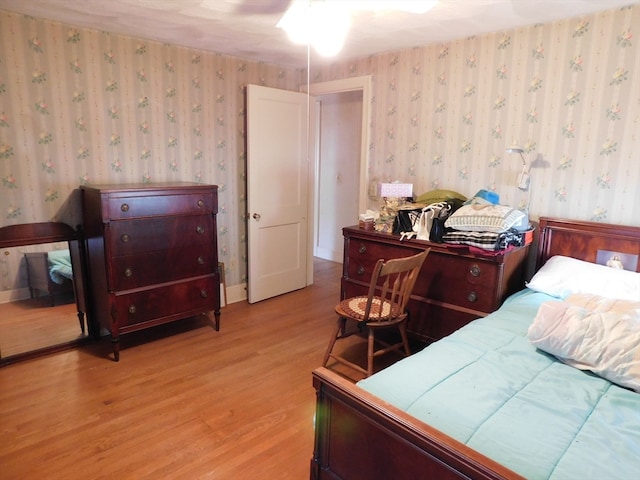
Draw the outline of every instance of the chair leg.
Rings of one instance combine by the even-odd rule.
[[[402,340],[404,347],[405,353],[407,357],[411,355],[411,353],[407,335],[407,329],[406,322],[404,322],[399,325],[399,329]]]
[[[373,373],[374,349],[375,338],[374,337],[374,329],[369,327],[368,338],[368,344],[367,367],[367,377],[371,376]]]
[[[322,366],[326,367],[331,354],[333,348],[338,338],[344,333],[346,324],[346,319],[343,317],[339,317],[336,322],[336,326],[333,331],[331,338],[323,359]]]

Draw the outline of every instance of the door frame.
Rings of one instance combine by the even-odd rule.
[[[368,188],[369,154],[371,111],[372,81],[372,75],[366,75],[357,77],[303,85],[301,91],[308,93],[310,97],[354,91],[362,91],[362,111],[360,157],[358,195],[358,212],[365,212],[368,202]],[[319,190],[318,186],[319,178],[319,147],[318,143],[319,115],[318,101],[314,100],[309,102],[311,125],[310,137],[313,141],[312,154],[313,163],[310,167],[309,204],[309,218],[314,219],[310,226],[308,262],[308,284],[313,284],[313,243],[315,238],[318,218]]]

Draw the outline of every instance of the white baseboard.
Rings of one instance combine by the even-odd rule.
[[[29,299],[30,295],[28,286],[23,288],[17,289],[12,290],[0,291],[0,304],[5,303],[22,300]]]
[[[229,304],[246,300],[247,298],[247,288],[246,284],[238,284],[240,285],[227,286],[227,300]]]

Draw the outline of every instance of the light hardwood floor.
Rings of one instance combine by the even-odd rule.
[[[83,335],[77,314],[77,308],[73,296],[62,295],[56,297],[55,307],[50,305],[50,299],[46,296],[0,304],[0,353],[3,358],[81,339],[86,335]]]
[[[341,265],[316,259],[314,286],[252,305],[240,301],[222,309],[221,330],[215,333],[205,315],[121,337],[121,360],[117,363],[107,358],[112,350],[108,340],[0,368],[0,478],[5,479],[290,479],[308,479],[313,446],[313,420],[316,402],[310,372],[320,364],[335,318],[333,308],[339,297]]]

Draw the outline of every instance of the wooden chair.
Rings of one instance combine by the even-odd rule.
[[[369,377],[373,372],[373,363],[374,357],[393,351],[398,351],[403,348],[406,356],[411,354],[406,332],[407,316],[406,307],[420,270],[430,250],[427,249],[421,253],[410,257],[387,260],[378,260],[373,270],[368,295],[348,298],[341,301],[334,309],[339,316],[321,365],[326,366],[330,358],[357,370]],[[365,369],[340,355],[332,353],[336,341],[362,332],[366,327],[368,331],[368,343],[367,368]],[[401,338],[400,342],[391,344],[379,338],[375,338],[375,331],[392,327],[398,328]],[[351,331],[346,330],[347,319],[355,322],[358,328]],[[380,344],[383,348],[375,350],[375,344]]]

